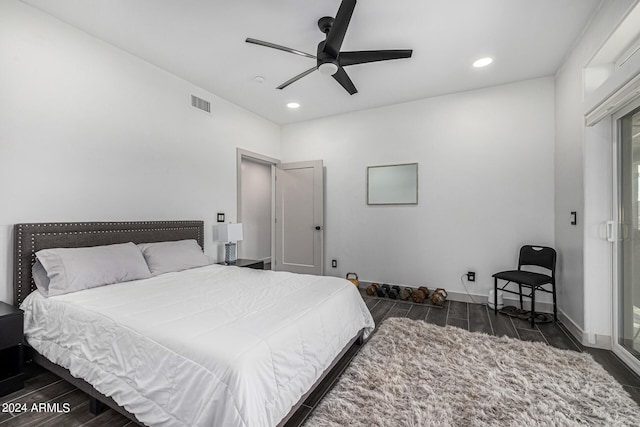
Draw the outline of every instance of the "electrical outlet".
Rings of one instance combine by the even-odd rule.
[[[473,282],[475,281],[475,272],[471,271],[470,271],[466,273],[468,281]]]
[[[337,260],[333,259],[331,262],[332,269],[333,268],[337,268]]]

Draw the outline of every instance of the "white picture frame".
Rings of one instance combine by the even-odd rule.
[[[367,205],[418,205],[418,163],[403,164],[372,166],[367,167]]]

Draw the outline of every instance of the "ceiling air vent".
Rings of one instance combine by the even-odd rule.
[[[208,113],[211,113],[211,104],[210,102],[198,97],[191,95],[191,103],[192,107],[199,109]]]

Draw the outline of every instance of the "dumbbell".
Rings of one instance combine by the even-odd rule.
[[[372,283],[371,285],[367,287],[366,291],[367,295],[371,296],[376,295],[376,293],[380,286],[378,283]]]
[[[427,295],[423,289],[420,288],[412,292],[411,299],[416,303],[423,303],[424,301],[427,297]]]
[[[446,291],[441,288],[439,288],[434,291],[432,297],[431,295],[431,300],[432,304],[439,306],[443,306],[445,302],[448,295]]]
[[[376,291],[376,295],[379,297],[385,297],[388,295],[390,288],[391,287],[387,284],[384,284]]]
[[[391,288],[388,292],[388,297],[392,299],[397,299],[399,295],[400,291],[400,287],[396,285],[395,285],[391,287]]]
[[[402,289],[399,294],[399,298],[402,300],[408,300],[411,296],[413,292],[412,288],[406,287]]]

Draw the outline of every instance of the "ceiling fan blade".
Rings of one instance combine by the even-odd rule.
[[[337,58],[341,47],[354,9],[356,4],[356,0],[343,0],[337,13],[329,33],[327,34],[324,52],[330,54],[333,58]]]
[[[297,50],[283,46],[272,43],[251,38],[247,38],[245,41],[248,43],[250,43],[267,47],[295,54],[313,59],[318,59],[314,55]]]
[[[315,66],[305,71],[294,77],[277,87],[277,89],[283,89],[290,85],[291,84],[304,77],[316,70],[318,68]]]
[[[352,95],[358,92],[356,88],[351,80],[343,68],[339,67],[337,72],[332,76],[344,89],[348,91],[350,95]]]
[[[371,51],[363,51],[341,52],[338,59],[340,66],[344,67],[357,64],[382,61],[398,59],[409,58],[412,56],[412,50],[375,50]]]

